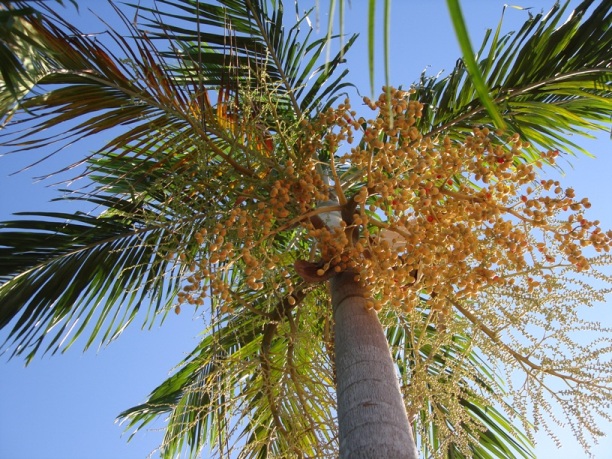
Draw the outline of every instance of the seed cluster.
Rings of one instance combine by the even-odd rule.
[[[392,89],[390,100],[386,91],[374,102],[366,98],[364,103],[377,113],[373,119],[358,118],[348,101],[310,121],[303,121],[292,146],[292,159],[281,161],[247,193],[239,194],[232,209],[219,217],[213,228],[197,230],[193,236],[202,249],[199,254],[185,259],[193,270],[178,301],[201,305],[205,291],[229,304],[233,298],[237,272],[252,291],[262,289],[266,282],[291,294],[296,279],[291,264],[304,255],[318,265],[317,274],[323,278],[327,272],[354,271],[360,282],[372,290],[371,308],[388,305],[410,311],[424,297],[444,316],[450,311],[446,297],[471,298],[487,286],[512,285],[518,275],[534,265],[542,267],[568,264],[577,272],[590,268],[584,250],[589,247],[598,252],[611,250],[612,232],[603,233],[598,222],[586,219],[585,210],[591,207],[587,199],[576,199],[573,189],[563,189],[558,181],[537,179],[536,170],[546,165],[554,165],[558,151],[543,152],[538,163],[528,163],[522,155],[523,141],[516,135],[477,127],[462,140],[441,136],[422,136],[419,122],[423,107],[409,92]],[[311,241],[312,251],[308,257],[302,244],[292,252],[274,249],[281,239],[291,234],[297,234],[302,241]],[[343,207],[343,220],[336,226],[315,225],[315,219]],[[328,210],[317,203],[329,200],[331,191],[340,198],[338,205]],[[331,186],[325,182],[325,173],[331,180]],[[535,279],[529,285],[533,288],[539,285]],[[362,140],[354,147],[356,137]]]
[[[310,161],[298,168],[290,160],[276,171],[261,179],[261,187],[247,187],[248,192],[241,191],[233,196],[234,203],[229,212],[219,214],[211,228],[202,227],[193,232],[193,239],[198,247],[197,251],[190,256],[183,253],[179,257],[181,262],[188,266],[190,272],[186,279],[186,284],[178,295],[178,304],[202,305],[207,295],[221,303],[223,312],[228,312],[240,296],[233,290],[237,284],[244,284],[245,288],[255,291],[261,290],[267,282],[272,282],[275,290],[281,289],[290,295],[294,287],[292,267],[296,255],[281,251],[275,248],[279,238],[286,238],[288,234],[299,230],[301,216],[311,212],[315,202],[325,196],[325,186]]]

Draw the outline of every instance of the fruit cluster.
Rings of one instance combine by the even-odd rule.
[[[513,285],[517,276],[525,276],[531,289],[540,285],[534,274],[560,266],[571,266],[576,272],[590,268],[585,250],[610,251],[612,232],[603,233],[597,221],[588,220],[583,212],[591,206],[587,199],[577,200],[573,189],[563,189],[558,181],[537,179],[536,171],[546,165],[554,166],[558,151],[543,152],[536,162],[529,162],[523,154],[524,143],[518,135],[476,127],[464,138],[422,134],[422,104],[411,98],[411,92],[392,89],[373,101],[366,98],[364,103],[377,113],[373,119],[358,118],[348,100],[311,121],[303,121],[292,145],[292,160],[277,159],[276,167],[244,197],[209,230],[202,229],[194,235],[203,252],[179,300],[197,304],[204,285],[215,295],[229,303],[235,296],[231,289],[238,267],[249,289],[260,290],[268,282],[291,293],[296,281],[290,265],[304,254],[304,243],[290,246],[286,240],[293,236],[312,243],[310,259],[322,280],[331,272],[350,270],[372,291],[371,307],[379,309],[386,304],[409,311],[424,297],[444,315],[451,310],[447,298],[471,298],[488,285]],[[333,212],[343,212],[338,225],[321,224]],[[337,206],[319,205],[334,195],[338,200]],[[299,247],[292,255],[288,247]]]

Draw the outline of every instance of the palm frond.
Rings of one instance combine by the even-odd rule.
[[[486,84],[491,90],[491,96],[507,123],[509,132],[520,134],[523,139],[533,143],[525,152],[529,159],[537,158],[539,149],[583,150],[569,139],[572,134],[589,135],[590,131],[606,129],[612,104],[612,89],[610,82],[612,75],[612,5],[609,0],[594,4],[594,0],[586,0],[579,4],[567,20],[561,23],[569,2],[555,5],[547,14],[535,14],[514,34],[500,36],[499,27],[495,34],[487,33],[477,57]],[[463,60],[459,60],[450,75],[441,79],[422,76],[414,97],[426,104],[419,130],[425,134],[462,135],[479,125],[495,129],[494,123],[479,98],[475,84],[470,77]]]
[[[194,84],[203,84],[212,87],[228,87],[237,91],[240,84],[252,88],[262,84],[275,88],[276,95],[286,101],[288,109],[299,118],[302,114],[309,116],[333,103],[340,90],[348,85],[342,78],[330,79],[357,36],[351,36],[335,56],[323,65],[317,65],[320,56],[328,42],[327,38],[312,40],[312,28],[305,23],[308,13],[297,20],[295,24],[285,31],[283,2],[277,2],[273,7],[263,1],[250,0],[246,1],[222,0],[214,4],[181,0],[165,0],[159,2],[169,7],[163,11],[151,8],[139,8],[156,15],[143,17],[144,25],[149,35],[155,39],[179,41],[185,45],[164,55],[175,59],[179,55],[182,67],[176,69],[178,74],[189,77]]]
[[[310,457],[332,457],[336,450],[333,416],[333,379],[322,328],[317,325],[313,328],[313,318],[324,304],[316,306],[316,299],[304,300],[305,292],[293,294],[301,302],[291,305],[282,296],[276,304],[269,301],[270,296],[251,293],[253,309],[263,314],[255,314],[242,310],[239,315],[221,315],[208,330],[198,347],[185,360],[182,368],[153,391],[146,402],[122,413],[120,418],[128,422],[127,429],[141,429],[160,416],[169,416],[167,431],[161,450],[163,457],[174,457],[184,449],[194,456],[207,446],[214,447],[221,457],[232,452],[231,444],[241,445],[240,457],[285,457],[289,452]]]
[[[346,83],[341,80],[345,73],[329,83],[329,79],[341,61],[338,56],[331,65],[315,68],[316,60],[324,42],[320,40],[309,43],[310,33],[302,37],[298,26],[294,27],[287,38],[282,34],[282,10],[267,18],[254,3],[228,2],[232,7],[241,8],[245,21],[235,10],[231,10],[233,21],[230,32],[225,29],[226,23],[218,19],[228,13],[221,7],[200,5],[205,11],[196,10],[195,25],[202,19],[205,25],[218,28],[217,33],[194,34],[191,38],[201,45],[168,52],[158,50],[153,40],[163,37],[176,47],[177,27],[157,23],[157,34],[139,31],[122,15],[123,21],[136,39],[131,42],[111,29],[109,33],[122,56],[81,33],[58,17],[35,24],[36,30],[48,47],[53,58],[49,68],[38,82],[40,89],[49,86],[50,90],[26,97],[21,102],[21,107],[32,114],[19,120],[24,131],[4,133],[3,144],[18,150],[29,150],[57,145],[58,150],[66,145],[119,126],[129,126],[128,130],[103,146],[102,151],[124,150],[128,145],[137,145],[140,149],[169,133],[182,133],[184,141],[191,144],[206,143],[213,157],[220,158],[244,176],[252,176],[256,173],[224,151],[228,145],[236,147],[236,136],[225,129],[222,117],[228,116],[219,109],[227,103],[220,95],[232,92],[236,95],[259,84],[266,94],[274,94],[277,108],[291,111],[289,118],[297,119],[302,113],[333,102]],[[226,34],[246,31],[254,34],[236,43]],[[48,129],[66,125],[64,133],[59,136],[43,137]],[[208,97],[211,90],[219,91],[219,104],[215,112]],[[259,107],[249,107],[256,117]],[[240,145],[239,150],[249,150],[249,146]],[[274,122],[269,122],[271,129],[278,129]],[[168,64],[168,59],[179,64]]]
[[[24,355],[29,362],[39,350],[56,352],[67,349],[81,334],[86,336],[86,349],[97,339],[105,343],[115,338],[142,312],[144,323],[151,324],[166,312],[178,288],[183,267],[164,257],[162,252],[176,239],[171,226],[151,225],[144,219],[138,220],[134,215],[146,215],[147,210],[130,201],[117,198],[98,196],[88,202],[109,207],[115,211],[97,216],[80,213],[72,214],[46,212],[17,214],[28,218],[0,223],[0,300],[3,306],[0,310],[0,327],[12,326],[3,347],[14,347],[11,355]],[[120,214],[133,216],[128,219]]]
[[[328,350],[318,347],[332,345],[323,323],[313,328],[310,314],[319,315],[316,299],[304,299],[292,308],[280,298],[276,309],[262,308],[264,295],[253,301],[253,308],[273,315],[256,315],[243,311],[238,315],[221,316],[207,332],[198,347],[184,360],[180,370],[157,387],[144,403],[123,412],[119,418],[128,424],[125,429],[138,431],[161,417],[167,417],[168,427],[161,451],[163,457],[174,457],[183,450],[195,456],[205,448],[214,446],[220,456],[234,454],[229,445],[239,444],[241,457],[284,457],[289,450],[310,457],[335,457],[337,445],[333,426],[333,413],[328,411],[333,404],[333,371]],[[472,375],[471,381],[462,381],[464,395],[460,402],[471,421],[455,425],[442,415],[449,413],[443,402],[430,400],[419,417],[422,428],[421,433],[428,436],[423,443],[425,455],[435,453],[436,457],[459,458],[468,457],[453,443],[445,440],[447,431],[465,430],[470,439],[469,452],[476,458],[533,458],[530,442],[500,411],[483,403],[475,390],[499,392],[502,388],[492,371],[471,347],[469,337],[457,335],[448,349],[420,348],[421,359],[431,362],[427,371],[436,379],[457,365],[468,367],[457,371]],[[414,354],[406,353],[409,339],[406,325],[400,322],[388,328],[388,339],[401,372],[409,374],[414,364]],[[305,401],[289,395],[301,391],[307,399],[308,407],[298,406]],[[279,304],[284,311],[282,316],[274,315]],[[438,332],[430,326],[424,330],[430,335]],[[438,415],[433,417],[426,411],[436,411]],[[293,328],[290,321],[298,321]]]
[[[483,80],[481,72],[475,59],[462,11],[458,0],[447,0],[447,5],[453,25],[463,56],[463,61],[472,83],[481,103],[485,107],[495,126],[499,128],[505,127],[505,123],[502,118],[496,106],[490,96],[488,88]]]

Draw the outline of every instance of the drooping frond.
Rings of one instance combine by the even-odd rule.
[[[260,315],[243,311],[238,316],[221,316],[207,332],[198,347],[185,359],[180,369],[153,391],[144,403],[123,412],[120,416],[128,430],[145,428],[157,418],[167,418],[167,430],[161,450],[162,457],[174,457],[183,451],[192,457],[211,447],[219,458],[237,455],[250,458],[286,457],[289,450],[298,457],[337,457],[337,440],[333,420],[333,325],[320,317],[320,308],[325,308],[326,298],[318,299],[320,292],[310,292],[309,297],[294,293],[299,302],[290,306],[282,297],[276,305],[266,306],[263,297],[252,300],[253,310],[259,311]],[[467,458],[466,451],[457,446],[457,435],[468,438],[467,447],[473,458],[532,458],[529,441],[501,412],[483,402],[483,392],[503,393],[500,382],[475,350],[470,348],[470,338],[457,334],[450,345],[440,348],[430,347],[438,331],[431,324],[427,326],[427,314],[422,315],[424,330],[429,337],[419,340],[412,325],[390,313],[382,319],[388,327],[387,336],[402,379],[409,381],[423,361],[428,380],[439,381],[440,388],[447,387],[448,396],[429,400],[416,415],[415,429],[422,438],[423,451],[436,457]],[[452,404],[464,411],[464,421],[456,424],[450,415]],[[407,406],[411,406],[409,384],[404,387]],[[427,343],[416,351],[413,339]]]
[[[160,313],[164,314],[180,280],[180,274],[185,269],[173,261],[165,259],[160,251],[176,238],[172,231],[172,226],[148,225],[146,214],[155,211],[133,202],[111,197],[99,196],[89,202],[113,208],[113,212],[97,216],[85,214],[43,213],[17,214],[31,219],[3,222],[0,226],[1,233],[0,298],[0,327],[13,327],[3,346],[14,347],[12,355],[26,355],[28,361],[40,350],[55,352],[69,347],[77,338],[84,334],[87,348],[98,338],[103,342],[113,340],[143,310],[145,321],[152,323]]]
[[[298,291],[293,294],[297,301],[292,305],[282,296],[275,305],[267,298],[256,294],[251,301],[247,296],[242,299],[250,302],[256,314],[243,310],[239,315],[224,315],[215,320],[198,347],[185,360],[181,369],[153,391],[146,402],[122,413],[119,417],[128,422],[128,428],[141,429],[158,417],[169,415],[167,429],[161,452],[163,457],[175,457],[183,450],[193,457],[205,448],[212,448],[220,458],[238,454],[242,457],[261,458],[285,457],[290,453],[298,457],[334,457],[337,452],[334,421],[333,380],[330,347],[329,329],[319,316],[326,303],[317,304],[316,295],[305,300],[306,291]]]

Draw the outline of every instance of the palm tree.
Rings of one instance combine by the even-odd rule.
[[[374,121],[361,120],[340,97],[349,86],[340,65],[355,36],[327,64],[318,61],[327,39],[313,39],[304,18],[288,28],[281,5],[256,0],[207,2],[163,0],[164,10],[138,7],[138,27],[117,9],[127,33],[110,30],[108,44],[89,38],[48,9],[27,23],[49,50],[36,92],[19,97],[20,116],[3,132],[3,145],[22,150],[68,144],[102,132],[112,140],[83,160],[90,187],[61,198],[82,203],[89,212],[24,214],[22,219],[3,223],[0,250],[0,327],[11,327],[5,346],[29,362],[37,353],[63,350],[84,335],[85,347],[117,338],[138,316],[149,324],[187,307],[199,308],[210,324],[200,343],[175,374],[153,391],[146,402],[121,414],[131,428],[141,428],[161,415],[169,418],[161,455],[169,458],[186,449],[193,455],[212,444],[220,457],[230,457],[238,447],[243,457],[335,457],[384,457],[416,457],[414,435],[422,452],[443,457],[530,457],[529,443],[499,410],[514,416],[513,408],[504,404],[505,389],[489,362],[522,365],[541,391],[550,375],[575,383],[576,412],[605,400],[609,387],[585,373],[564,373],[509,345],[513,337],[499,333],[512,323],[520,331],[513,304],[539,315],[563,286],[558,281],[586,267],[584,255],[564,238],[557,255],[572,262],[551,278],[541,256],[531,266],[511,255],[512,265],[494,262],[500,272],[494,276],[483,254],[510,251],[481,219],[487,195],[506,173],[529,181],[531,163],[554,161],[553,150],[575,147],[566,134],[605,126],[610,108],[610,2],[582,1],[571,18],[560,26],[566,7],[556,6],[546,15],[533,15],[515,35],[488,34],[478,55],[480,69],[509,130],[497,132],[460,60],[451,75],[441,79],[423,76],[411,91],[395,91],[392,107],[385,97],[368,103],[378,110]],[[439,159],[422,167],[418,161],[400,174],[399,165],[375,176],[358,154],[343,163],[336,143],[359,134],[359,148],[371,161],[388,161],[382,151],[394,151],[409,138],[405,151],[427,155],[446,150],[475,156],[483,144],[497,158],[457,164],[451,175],[431,178],[427,173],[451,165]],[[432,248],[452,232],[475,246],[470,257],[447,265],[447,255]],[[593,229],[595,248],[605,250],[610,240],[583,217],[580,225]],[[467,227],[441,217],[460,201]],[[582,211],[583,206],[568,195],[553,202]],[[494,230],[519,238],[491,213]],[[411,180],[421,191],[410,198],[399,193]],[[62,125],[60,141],[44,132]],[[528,203],[543,202],[530,195],[523,208],[536,218]],[[524,280],[525,285],[500,282],[507,276]],[[367,276],[393,259],[377,279]],[[403,181],[391,191],[385,191],[390,179]],[[410,118],[412,125],[404,132],[396,125]],[[386,300],[398,306],[374,312]],[[533,290],[539,274],[546,289]],[[338,393],[337,430],[334,394]],[[527,218],[512,207],[514,218]],[[406,219],[406,204],[415,210]],[[610,263],[606,257],[590,263]]]

